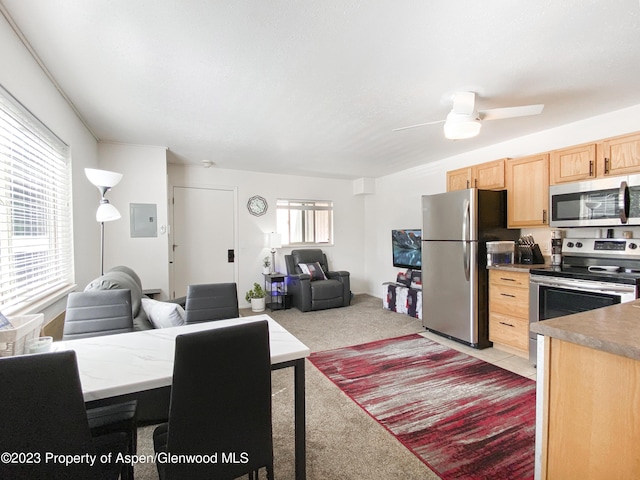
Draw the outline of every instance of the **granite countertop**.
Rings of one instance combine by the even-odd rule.
[[[640,299],[635,301],[597,309],[530,324],[530,330],[539,334],[633,359],[640,360]]]

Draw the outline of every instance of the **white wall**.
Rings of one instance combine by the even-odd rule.
[[[169,298],[169,246],[166,230],[168,222],[167,165],[166,148],[130,145],[101,142],[98,146],[99,168],[118,172],[123,174],[122,180],[106,194],[106,198],[120,211],[122,218],[105,224],[105,271],[116,265],[125,265],[133,269],[140,276],[143,289],[159,288],[163,291],[157,298],[164,299]],[[130,232],[130,203],[156,204],[158,231],[157,237],[139,238],[132,238]],[[96,187],[94,196],[96,208],[100,197]]]
[[[264,242],[265,234],[276,230],[276,202],[277,198],[298,199],[329,200],[334,201],[334,246],[324,247],[331,269],[351,271],[351,289],[355,294],[367,291],[367,282],[365,277],[364,196],[353,194],[353,181],[260,173],[193,166],[169,165],[169,186],[222,186],[236,188],[238,193],[237,217],[238,245],[235,258],[238,263],[238,289],[241,305],[248,306],[244,300],[244,294],[255,281],[262,283],[262,258],[270,254]],[[256,218],[247,211],[246,204],[252,195],[261,195],[267,200],[269,207],[265,215]],[[290,252],[290,247],[277,250],[276,263],[277,271],[286,272],[283,255]]]
[[[352,181],[264,174],[194,167],[169,166],[169,177],[173,184],[227,186],[238,187],[239,281],[240,297],[252,282],[260,279],[260,260],[268,253],[261,240],[263,233],[275,230],[274,202],[278,197],[293,198],[332,199],[335,203],[335,246],[326,248],[331,266],[352,272],[352,291],[381,296],[381,283],[395,279],[396,272],[391,263],[390,229],[421,227],[420,195],[445,191],[445,171],[504,157],[518,157],[640,130],[640,105],[633,107],[442,160],[436,163],[380,178],[375,181],[375,193],[368,195],[353,195]],[[84,177],[84,167],[98,167],[98,144],[27,51],[4,18],[0,16],[0,83],[72,148],[74,237],[75,281],[81,288],[99,274],[99,226],[95,220],[98,192]],[[124,219],[107,226],[107,265],[129,264],[142,273],[144,287],[168,288],[168,239],[160,236],[152,245],[128,237],[128,203],[157,203],[160,222],[166,221],[166,179],[159,178],[167,172],[158,148],[100,145],[100,167],[125,172],[124,182],[108,195],[123,213]],[[252,217],[244,207],[247,199],[255,193],[264,196],[272,207],[264,217]],[[45,312],[48,318],[64,309],[64,302],[60,301]],[[535,229],[534,234],[544,242],[547,229]],[[278,251],[278,267],[282,270],[282,256],[287,250]],[[152,252],[152,261],[143,260],[148,252]]]
[[[0,83],[7,90],[66,143],[71,146],[73,185],[72,183],[74,232],[75,281],[79,285],[85,285],[99,272],[99,229],[94,219],[97,204],[95,200],[95,188],[84,178],[84,168],[97,166],[97,142],[81,122],[17,37],[2,15],[0,16]],[[64,310],[67,298],[63,298],[44,311],[46,321]]]
[[[367,197],[365,212],[365,237],[368,241],[365,258],[368,293],[378,297],[382,296],[381,283],[394,280],[399,269],[392,267],[391,252],[391,230],[395,228],[421,228],[421,196],[446,191],[446,171],[502,158],[515,158],[594,141],[613,136],[640,131],[640,105],[632,107],[506,142],[445,159],[437,162],[376,179],[376,193]],[[539,243],[548,245],[550,238],[549,228],[525,229],[524,233],[532,233]],[[580,235],[593,236],[593,231],[586,229],[572,229],[566,233],[573,238]],[[639,229],[632,229],[637,238]]]

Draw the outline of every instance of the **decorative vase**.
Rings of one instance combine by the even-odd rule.
[[[265,299],[264,297],[262,298],[252,298],[251,301],[251,308],[253,312],[263,312],[265,309]]]
[[[263,266],[263,274],[270,274],[271,272],[270,268],[269,266],[265,266],[264,268]]]

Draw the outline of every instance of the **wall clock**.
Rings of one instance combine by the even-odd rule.
[[[251,197],[248,201],[247,208],[250,213],[255,216],[260,216],[266,213],[268,206],[266,199],[260,196],[255,195]]]

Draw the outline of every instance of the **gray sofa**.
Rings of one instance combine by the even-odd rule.
[[[142,299],[147,297],[143,294],[140,277],[130,268],[126,266],[117,266],[112,268],[91,282],[85,287],[84,291],[123,289],[131,290],[131,302],[134,331],[148,330],[154,328],[143,307],[142,303]],[[169,300],[165,302],[180,304],[184,308],[186,299],[184,297],[173,300]]]

